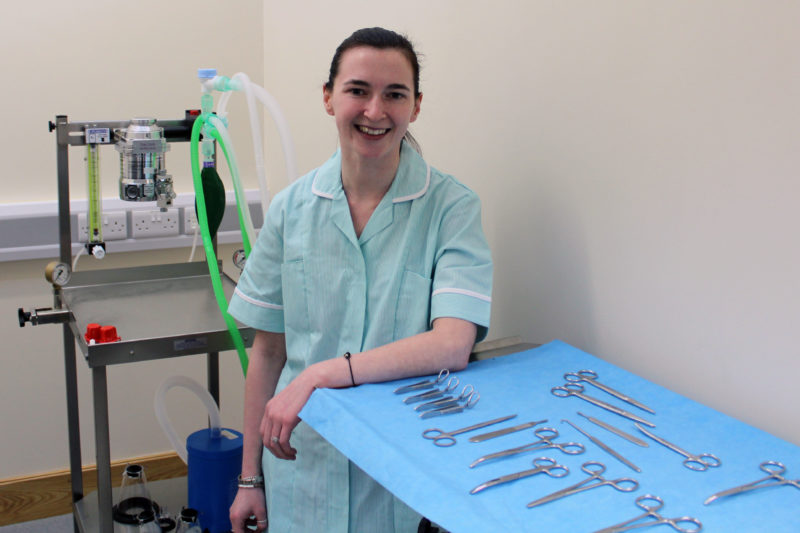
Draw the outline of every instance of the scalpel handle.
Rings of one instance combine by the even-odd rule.
[[[547,418],[546,420],[533,421],[499,430],[472,437],[468,441],[476,443],[494,438],[535,426],[541,423],[547,422]]]

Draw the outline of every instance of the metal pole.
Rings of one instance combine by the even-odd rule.
[[[110,459],[110,446],[108,400],[107,375],[105,366],[99,366],[92,369],[94,413],[95,438],[97,473],[98,501],[99,522],[100,532],[109,533],[113,532],[111,476]]]

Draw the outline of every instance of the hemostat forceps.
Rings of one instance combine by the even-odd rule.
[[[685,516],[677,518],[665,518],[656,512],[664,506],[664,502],[660,497],[648,494],[637,497],[635,504],[646,512],[630,520],[597,531],[594,533],[618,533],[638,528],[650,527],[665,524],[669,525],[676,531],[680,533],[695,533],[700,532],[703,528],[702,523],[696,518]],[[638,524],[634,523],[649,518],[656,520]]]
[[[685,457],[683,462],[684,466],[692,470],[699,471],[704,471],[711,467],[719,467],[721,464],[721,460],[712,454],[704,453],[698,455],[692,454],[688,452],[676,445],[664,439],[653,434],[642,427],[638,424],[634,425],[643,433],[660,444]]]
[[[800,479],[796,480],[789,480],[782,476],[787,469],[782,463],[775,461],[766,461],[761,463],[759,468],[764,472],[768,474],[768,476],[753,482],[745,484],[723,491],[716,493],[703,502],[707,505],[718,499],[753,490],[784,485],[790,485],[800,489]],[[764,482],[773,481],[770,483],[764,483]]]
[[[582,454],[586,450],[582,444],[573,442],[557,443],[551,441],[559,436],[558,430],[550,427],[542,427],[533,432],[540,440],[531,443],[506,450],[486,455],[479,458],[469,465],[471,469],[487,461],[495,459],[532,451],[552,448],[556,448],[565,453],[571,455]]]
[[[655,428],[654,424],[616,406],[589,396],[583,394],[585,388],[578,383],[568,383],[560,387],[553,387],[550,392],[556,396],[565,398],[571,396],[575,396],[609,411],[634,421]]]
[[[418,394],[410,396],[404,399],[403,402],[407,404],[411,404],[421,402],[425,402],[437,399],[443,398],[446,393],[454,390],[460,382],[459,378],[455,376],[449,378],[445,386],[440,389],[434,389]]]
[[[558,478],[568,475],[569,471],[567,467],[559,464],[553,458],[544,457],[540,457],[533,460],[534,468],[506,475],[490,480],[479,485],[470,491],[471,495],[494,486],[542,473],[544,473],[551,477]]]
[[[394,394],[402,394],[418,390],[430,389],[442,382],[449,376],[449,369],[442,369],[438,374],[437,378],[425,380],[405,386],[402,386],[394,390]]]
[[[564,379],[570,382],[581,382],[590,384],[607,393],[619,399],[637,407],[650,413],[655,415],[655,411],[632,398],[608,386],[603,384],[598,381],[598,374],[592,370],[584,369],[576,372],[572,372],[564,374]]]
[[[607,485],[611,486],[618,491],[629,492],[636,490],[639,485],[635,479],[629,478],[621,478],[613,480],[608,480],[602,477],[602,473],[606,470],[606,466],[600,462],[592,461],[584,462],[581,468],[585,473],[589,474],[588,478],[578,483],[549,495],[533,501],[527,504],[527,508],[531,508],[540,505],[587,490]]]
[[[514,414],[476,424],[471,426],[450,432],[446,432],[438,428],[433,428],[425,430],[422,434],[424,438],[433,440],[435,445],[442,447],[448,447],[456,444],[455,436],[459,434],[479,429],[509,420],[518,415]]]

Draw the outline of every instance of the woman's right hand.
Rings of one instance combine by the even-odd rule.
[[[266,502],[263,488],[239,488],[230,510],[230,517],[232,528],[234,533],[245,533],[251,531],[265,531],[268,525],[267,518]],[[247,519],[254,515],[256,530],[245,528]]]

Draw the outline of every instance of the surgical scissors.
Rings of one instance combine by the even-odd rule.
[[[448,447],[456,444],[455,436],[459,434],[479,429],[509,420],[517,416],[516,414],[512,414],[485,422],[476,424],[471,426],[450,432],[446,432],[438,428],[433,428],[425,430],[422,434],[424,438],[433,440],[435,445],[442,447]]]
[[[699,533],[703,528],[702,523],[696,518],[685,516],[677,518],[665,518],[656,512],[664,506],[664,502],[660,497],[649,494],[645,494],[636,498],[636,505],[646,512],[630,520],[597,531],[594,533],[618,533],[638,528],[649,527],[665,524],[670,526],[679,533]],[[636,524],[634,523],[647,518],[653,518],[655,522],[649,521],[645,523]]]
[[[564,379],[572,383],[581,382],[588,383],[605,392],[619,399],[637,407],[650,413],[655,415],[655,411],[632,398],[608,386],[603,384],[598,381],[598,375],[594,370],[584,369],[576,372],[572,372],[564,374]]]
[[[621,478],[613,480],[608,480],[602,477],[607,467],[602,463],[594,461],[586,461],[580,468],[590,476],[585,480],[541,498],[528,503],[526,507],[531,508],[540,505],[587,490],[590,490],[601,486],[608,485],[619,491],[626,492],[630,492],[636,490],[639,485],[635,479],[631,478]]]
[[[782,463],[775,461],[765,461],[760,464],[759,468],[764,472],[768,474],[768,476],[753,482],[745,484],[723,491],[716,493],[703,502],[707,505],[718,499],[753,490],[784,485],[791,485],[800,490],[800,479],[796,480],[789,480],[782,476],[787,469]],[[761,484],[772,479],[772,483]]]
[[[490,480],[479,485],[470,491],[470,494],[475,494],[488,488],[538,474],[543,473],[551,477],[558,478],[566,476],[570,470],[565,466],[558,464],[554,459],[546,457],[539,457],[533,460],[533,464],[534,468],[506,475]]]
[[[704,471],[711,467],[720,467],[721,461],[714,454],[704,453],[698,455],[692,454],[688,452],[676,445],[664,439],[653,434],[645,429],[639,424],[635,424],[640,431],[652,439],[675,452],[685,457],[683,462],[684,466],[692,470],[699,471]]]
[[[477,459],[468,466],[473,468],[487,461],[495,459],[527,452],[551,448],[555,448],[566,454],[575,455],[583,453],[585,449],[581,443],[572,442],[556,443],[551,441],[559,436],[559,432],[555,429],[550,427],[542,427],[533,432],[540,440],[531,443],[486,455]]]
[[[586,401],[619,415],[634,421],[655,428],[655,424],[611,404],[583,394],[585,388],[579,383],[570,382],[560,387],[553,387],[550,392],[556,396],[564,398],[571,396],[575,396]]]
[[[459,378],[455,376],[449,378],[444,387],[440,389],[434,389],[418,394],[407,397],[403,401],[404,403],[409,404],[438,399],[444,397],[445,393],[455,390],[460,382]]]
[[[408,385],[399,387],[393,391],[396,394],[401,394],[413,391],[420,390],[430,389],[442,382],[449,376],[449,369],[442,369],[438,374],[437,378],[425,380]]]
[[[461,400],[468,400],[473,393],[475,393],[474,386],[469,384],[463,388],[458,397],[448,396],[418,405],[413,409],[416,411],[425,411],[435,409],[443,409],[441,408],[456,406]]]

